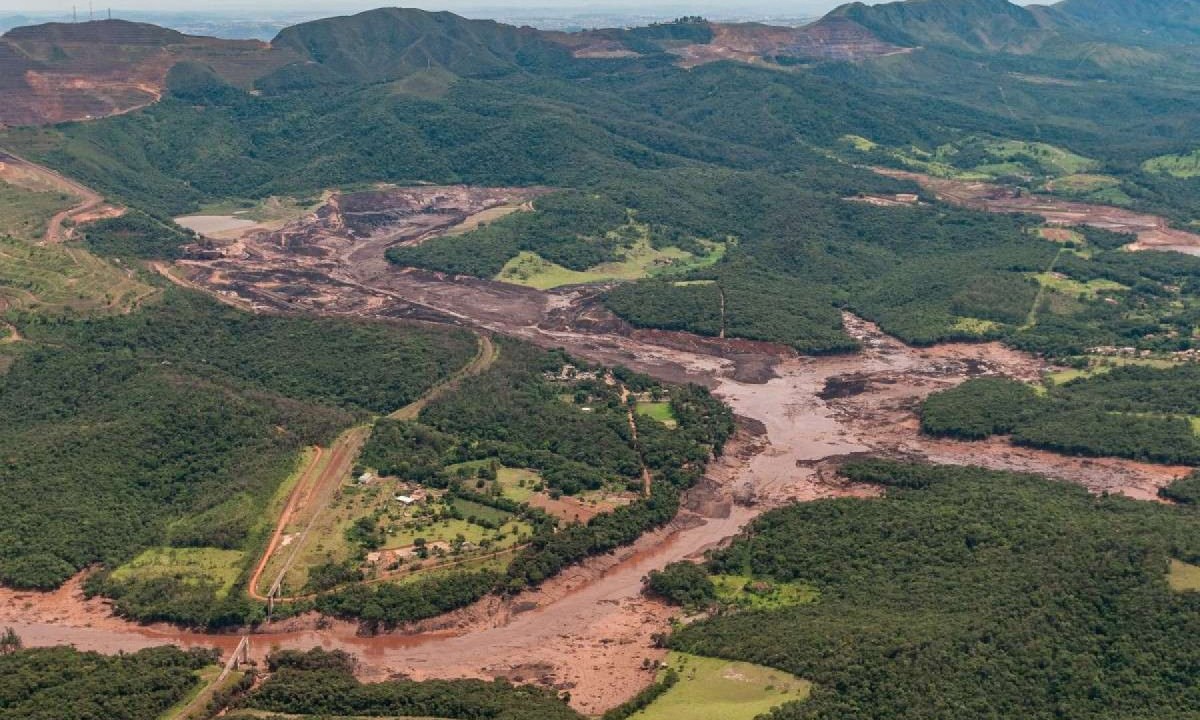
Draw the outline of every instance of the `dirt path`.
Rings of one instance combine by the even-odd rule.
[[[350,470],[370,432],[370,426],[358,426],[341,434],[329,448],[329,460],[317,470],[319,457],[314,459],[307,472],[312,475],[311,482],[299,482],[292,498],[297,503],[280,518],[268,552],[264,554],[248,588],[251,598],[264,601],[273,596],[278,601],[289,601],[297,598],[281,596],[282,583],[320,515],[326,510],[344,479],[350,475]],[[307,520],[300,535],[287,544],[291,549],[274,577],[265,596],[260,593],[261,576],[280,544],[287,526],[294,520],[302,520],[300,514],[307,514]]]
[[[492,366],[499,356],[499,349],[491,338],[485,332],[477,335],[479,345],[477,353],[468,365],[461,369],[450,378],[435,386],[415,401],[387,416],[391,419],[400,420],[412,420],[418,417],[421,411],[432,401],[457,387],[462,379],[479,375]]]
[[[631,435],[631,437],[634,447],[638,449],[641,468],[641,474],[644,497],[650,497],[652,492],[652,476],[644,461],[640,459],[641,452],[638,440],[638,429],[634,409],[628,402],[630,394],[626,386],[622,383],[620,386],[620,401],[625,405],[627,413],[627,420]]]
[[[39,183],[63,193],[74,196],[80,201],[75,205],[57,213],[49,220],[42,244],[58,244],[67,239],[68,235],[63,226],[66,220],[74,219],[97,210],[105,203],[103,197],[95,191],[50,169],[0,149],[0,165],[9,166],[17,171],[31,176]]]
[[[267,597],[262,595],[257,591],[261,578],[268,562],[278,547],[288,523],[291,521],[302,496],[306,493],[310,480],[322,458],[324,453],[324,448],[316,446],[312,457],[296,484],[278,521],[271,537],[251,576],[248,585],[248,594],[255,600],[266,601]]]
[[[253,599],[265,601],[272,597],[277,601],[292,601],[312,598],[310,594],[284,596],[280,594],[282,583],[295,561],[317,521],[332,499],[342,479],[348,476],[351,468],[370,432],[369,425],[352,429],[340,436],[330,449],[330,461],[318,472],[322,449],[318,447],[317,454],[304,472],[276,526],[274,533],[250,580],[248,591]],[[388,416],[393,419],[413,420],[428,403],[453,389],[464,378],[480,374],[488,369],[499,356],[499,348],[486,333],[478,333],[478,352],[468,364],[446,380],[433,387],[413,402]],[[291,550],[275,575],[265,595],[260,589],[262,576],[271,558],[279,548],[288,525],[294,521],[301,510],[307,514],[307,521],[299,535],[288,543]],[[156,263],[156,270],[180,283],[186,282],[174,277],[162,263]]]

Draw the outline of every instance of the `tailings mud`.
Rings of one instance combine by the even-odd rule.
[[[367,228],[363,238],[344,232],[326,218],[323,230],[292,229],[287,242],[263,233],[242,238],[221,257],[181,262],[179,281],[208,289],[223,300],[262,311],[381,318],[421,316],[521,338],[544,347],[560,347],[594,362],[625,365],[668,381],[704,383],[730,404],[740,418],[741,431],[686,503],[675,523],[612,555],[595,558],[531,591],[506,600],[494,598],[405,631],[377,637],[359,637],[351,624],[302,618],[262,629],[252,637],[253,654],[259,658],[273,646],[343,648],[360,656],[363,677],[377,680],[401,673],[415,678],[504,677],[569,690],[574,707],[593,714],[624,701],[653,680],[653,673],[642,669],[643,659],[661,659],[651,636],[667,630],[674,611],[640,596],[641,578],[649,571],[679,559],[696,559],[727,540],[761,512],[785,503],[843,496],[872,496],[875,488],[849,485],[837,476],[836,465],[845,457],[867,454],[1035,472],[1090,488],[1146,499],[1187,469],[1113,460],[1091,460],[1014,447],[1005,442],[957,443],[921,437],[915,410],[926,395],[976,376],[1005,376],[1034,381],[1046,369],[1039,360],[996,344],[960,344],[921,349],[905,346],[859,318],[847,315],[844,322],[865,349],[851,356],[809,358],[770,344],[635,330],[598,305],[595,288],[570,288],[547,293],[488,281],[393,269],[381,257],[388,246],[425,237],[429,223],[406,214],[407,233],[385,223]],[[163,627],[144,628],[109,617],[104,604],[87,604],[66,589],[55,595],[0,593],[0,625],[12,624],[30,644],[72,643],[109,652],[168,642],[233,647],[237,637],[195,635]]]

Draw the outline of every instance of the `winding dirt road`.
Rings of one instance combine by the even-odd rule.
[[[66,240],[70,234],[64,229],[64,223],[69,219],[94,219],[118,215],[122,212],[113,206],[105,207],[104,198],[93,190],[52,170],[0,149],[0,167],[6,173],[17,173],[38,186],[71,195],[78,199],[78,203],[57,213],[49,220],[42,244],[57,244]]]

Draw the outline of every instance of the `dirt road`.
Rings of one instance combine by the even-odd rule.
[[[468,365],[461,369],[450,378],[432,388],[414,402],[388,415],[389,419],[404,420],[411,420],[416,418],[428,403],[454,389],[462,379],[478,375],[486,371],[499,358],[499,349],[486,333],[479,333],[477,337],[479,346],[477,353]]]
[[[343,480],[348,477],[361,448],[370,433],[370,426],[358,426],[341,434],[329,448],[327,462],[321,463],[320,449],[293,493],[287,510],[281,515],[268,549],[260,559],[248,588],[251,597],[265,602],[273,593],[276,600],[288,600],[293,599],[282,594],[282,585],[317,520],[327,509]],[[268,574],[271,583],[264,593],[261,584],[263,575],[271,565],[271,560],[284,541],[286,529],[293,523],[299,523],[301,530],[286,544],[290,548],[274,571]]]
[[[106,217],[119,215],[121,211],[111,206],[106,207],[102,196],[89,188],[52,170],[0,149],[0,177],[8,173],[16,173],[38,186],[71,195],[78,199],[77,204],[56,214],[50,219],[42,243],[47,244],[57,244],[66,240],[70,233],[64,229],[64,222],[69,219],[78,220],[97,219],[89,216]]]
[[[262,575],[268,562],[278,547],[288,524],[291,522],[302,497],[311,492],[310,485],[325,451],[319,446],[313,448],[313,454],[308,463],[301,473],[283,511],[280,515],[268,544],[257,564],[248,584],[248,594],[256,600],[266,601],[267,597],[259,593],[258,589]]]

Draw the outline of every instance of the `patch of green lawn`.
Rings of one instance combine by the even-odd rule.
[[[811,691],[811,683],[788,673],[758,665],[673,652],[667,658],[667,666],[679,674],[679,681],[648,707],[632,716],[632,720],[751,720],[785,703],[806,700]]]
[[[155,547],[146,550],[128,562],[112,571],[112,579],[119,581],[165,577],[177,577],[189,583],[216,582],[219,586],[218,597],[225,597],[232,588],[243,568],[245,553],[241,551],[212,548],[187,548]]]
[[[721,602],[747,609],[774,609],[812,602],[818,597],[818,593],[814,588],[801,584],[758,580],[748,575],[716,575],[711,578],[716,589],[718,598]]]
[[[631,281],[668,273],[675,274],[713,265],[724,256],[726,245],[722,243],[707,243],[708,253],[700,257],[675,247],[653,248],[644,231],[641,236],[628,247],[618,251],[621,260],[600,264],[583,271],[572,270],[547,260],[533,252],[523,251],[507,262],[495,279],[505,282],[546,290],[561,286],[621,280]]]
[[[1170,563],[1167,578],[1168,584],[1172,590],[1179,592],[1200,591],[1200,566],[1195,565],[1172,559]]]
[[[644,416],[663,423],[669,427],[676,427],[678,422],[670,403],[665,401],[658,402],[644,401],[640,401],[636,403],[635,410],[638,415]]]

